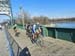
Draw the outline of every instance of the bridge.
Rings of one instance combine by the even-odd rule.
[[[29,39],[31,38],[26,35],[26,30],[18,28],[18,30],[20,33],[18,37],[17,36],[16,37],[12,28],[7,28],[7,26],[4,26],[7,22],[5,22],[1,24],[0,22],[0,24],[5,27],[2,28],[4,29],[0,30],[0,55],[3,56],[75,56],[75,43],[70,42],[68,41],[57,39],[51,38],[54,37],[58,38],[60,36],[60,37],[63,36],[59,29],[52,30],[55,28],[52,29],[52,27],[49,32],[53,33],[49,35],[53,35],[50,37],[48,36],[43,36],[44,46],[44,47],[37,46],[36,44],[32,44],[31,40]],[[2,0],[0,1],[0,5],[2,5],[3,11],[0,7],[0,15],[8,15],[10,18],[12,23],[12,15],[11,7],[9,3],[11,1],[5,0],[4,1]],[[73,19],[54,19],[50,20],[50,23],[65,22],[71,22],[75,21],[74,17]],[[68,36],[69,40],[71,39],[70,36],[70,34],[73,38],[75,34],[75,32],[73,32],[73,35],[72,32],[67,32],[62,34],[66,35],[65,34]],[[75,29],[71,29],[73,30],[71,31],[75,31]],[[56,35],[59,33],[60,35]],[[58,31],[58,32],[55,31],[59,30]],[[43,34],[45,35],[47,33]],[[43,32],[45,31],[44,29]],[[7,4],[7,8],[6,6]],[[9,12],[10,10],[11,12]],[[9,10],[6,10],[7,9]],[[74,39],[75,41],[75,38]]]
[[[57,19],[50,19],[49,22],[52,23],[59,23],[70,22],[75,22],[75,18],[61,18],[59,19],[55,18]]]
[[[26,34],[26,30],[18,28],[18,32],[20,32],[20,34],[17,38],[17,36],[15,36],[15,34],[12,28],[9,29],[5,28],[2,30],[2,33],[0,30],[0,35],[1,35],[0,40],[0,46],[1,44],[0,49],[0,56],[2,53],[2,56],[5,56],[7,53],[7,56],[24,56],[24,55],[27,56],[25,55],[32,56],[64,56],[62,55],[67,56],[74,56],[75,54],[75,44],[71,42],[66,41],[58,39],[55,39],[51,37],[45,36],[43,39],[44,43],[44,47],[37,46],[36,44],[32,44],[31,40],[30,39]],[[7,41],[11,43],[9,44],[10,46],[9,48]],[[3,38],[1,38],[2,36],[5,38]],[[3,36],[5,35],[4,34],[6,35],[5,36],[5,37]],[[12,52],[13,55],[11,55]],[[5,32],[7,33],[5,33],[3,33]],[[6,39],[8,40],[5,40]],[[9,54],[10,52],[10,55]]]

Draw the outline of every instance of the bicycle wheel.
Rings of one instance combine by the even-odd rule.
[[[44,43],[42,38],[39,34],[39,36],[36,42],[37,45],[42,47]]]

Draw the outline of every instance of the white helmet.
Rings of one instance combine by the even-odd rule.
[[[39,22],[36,23],[39,24]]]

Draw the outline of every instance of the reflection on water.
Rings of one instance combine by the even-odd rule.
[[[56,23],[56,27],[68,28],[75,28],[75,22],[69,22],[65,23]]]

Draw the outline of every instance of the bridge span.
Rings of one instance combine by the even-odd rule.
[[[50,19],[49,22],[52,23],[57,23],[60,22],[58,23],[70,22],[75,22],[75,18],[63,18],[59,19]]]

